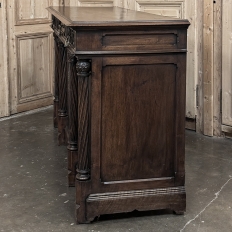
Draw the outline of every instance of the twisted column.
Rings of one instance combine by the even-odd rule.
[[[91,69],[91,65],[89,60],[79,60],[76,65],[77,74],[78,80],[78,159],[76,167],[76,179],[80,181],[87,181],[90,177],[90,136],[89,132],[90,128],[90,121],[89,117],[90,115],[89,111],[90,103],[89,97],[90,85],[89,77]]]
[[[78,155],[77,151],[78,149],[77,145],[78,135],[78,91],[77,93],[78,86],[78,82],[76,70],[76,59],[75,54],[69,53],[68,54],[67,58],[68,64],[68,110],[69,114],[68,131],[68,147],[67,145],[68,153],[68,180],[69,186],[75,186],[76,167]]]
[[[54,33],[53,32],[54,39],[55,43],[54,41],[55,58],[55,75],[54,92],[54,110],[53,117],[54,127],[57,128],[58,126],[58,113],[59,95],[59,62],[60,64],[59,57],[59,40],[56,34]]]
[[[67,144],[67,131],[66,133],[67,127],[67,115],[68,117],[67,110],[67,51],[62,42],[59,42],[58,46],[59,48],[59,96],[59,100],[58,119],[58,144],[61,145]]]

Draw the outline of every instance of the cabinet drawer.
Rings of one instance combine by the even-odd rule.
[[[104,34],[102,37],[102,44],[103,50],[114,50],[118,48],[123,48],[121,47],[128,49],[128,50],[133,49],[137,50],[138,49],[145,49],[173,48],[177,48],[178,38],[177,34],[173,33],[161,34],[163,33],[154,33],[148,34],[142,33],[140,34],[129,34],[131,35],[125,34]]]
[[[187,36],[186,31],[178,30],[166,30],[146,31],[143,30],[139,31],[122,31],[104,32],[100,33],[100,32],[91,33],[87,32],[83,32],[77,33],[77,50],[82,51],[117,51],[135,51],[158,50],[167,50],[186,49],[187,45]]]

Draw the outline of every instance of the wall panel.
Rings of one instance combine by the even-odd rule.
[[[231,12],[232,6],[232,2],[229,0],[224,0],[223,3],[223,8],[222,13],[223,11],[222,26],[223,24],[222,33],[222,122],[223,124],[228,126],[232,126],[232,16]]]
[[[39,99],[52,96],[52,92],[51,85],[49,77],[51,72],[51,66],[49,60],[48,52],[50,47],[50,33],[48,34],[38,34],[22,36],[17,36],[17,47],[18,57],[17,61],[18,65],[18,104]]]
[[[172,17],[177,18],[184,18],[185,12],[185,2],[184,0],[180,1],[167,1],[169,2],[161,1],[148,1],[138,0],[136,5],[137,10],[145,11],[146,12],[160,15]]]
[[[52,1],[50,0],[42,0],[38,1],[34,0],[27,1],[23,0],[15,0],[15,15],[16,25],[32,24],[39,23],[48,23],[50,19],[48,12],[46,9],[49,5],[52,5]]]

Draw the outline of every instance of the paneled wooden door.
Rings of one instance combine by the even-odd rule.
[[[232,13],[231,15],[232,4],[231,0],[223,0],[222,16],[222,125],[223,123],[222,130],[231,134],[232,134]]]
[[[9,48],[8,52],[9,64],[9,97],[10,95],[9,106],[10,110],[9,114],[13,114],[53,104],[53,81],[54,69],[53,62],[54,58],[53,41],[53,32],[50,27],[51,19],[49,14],[46,8],[51,5],[92,6],[111,6],[121,1],[108,1],[103,0],[99,1],[73,0],[7,0],[3,1],[7,4],[8,36],[8,44]]]
[[[50,26],[50,16],[45,8],[51,5],[55,5],[59,4],[59,0],[7,0],[8,37],[9,78],[10,90],[10,114],[12,114],[45,106],[52,104],[53,98],[53,35]]]

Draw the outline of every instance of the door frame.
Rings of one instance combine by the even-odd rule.
[[[197,132],[201,133],[208,136],[215,136],[219,137],[222,136],[222,126],[221,103],[222,79],[222,0],[213,1],[211,0],[203,0],[205,1],[197,0],[198,8],[199,20],[202,20],[202,24],[198,24],[203,28],[199,28],[199,34],[202,38],[202,43],[198,45],[201,52],[198,62],[199,69],[197,99]]]
[[[0,15],[0,34],[3,35],[0,39],[0,51],[2,51],[0,55],[0,71],[1,75],[0,80],[1,80],[0,93],[0,117],[3,117],[11,115],[10,114],[9,94],[10,94],[9,84],[8,65],[8,51],[7,30],[7,11],[6,0],[2,0],[1,2]]]

